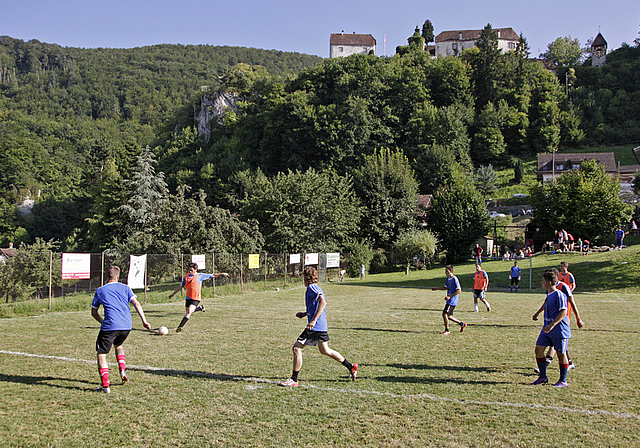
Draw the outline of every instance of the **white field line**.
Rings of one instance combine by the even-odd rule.
[[[598,416],[609,416],[619,418],[640,419],[640,414],[620,413],[602,410],[594,410],[535,404],[491,401],[467,400],[443,397],[430,394],[400,394],[379,391],[324,387],[301,384],[299,388],[329,392],[336,392],[346,394],[354,394],[395,398],[403,400],[408,399],[418,399],[465,405],[517,408],[555,411]],[[206,377],[214,379],[223,376],[203,372],[171,369],[149,366],[129,365],[128,368],[145,371],[168,372],[175,374]],[[0,350],[1,354],[74,362],[78,362],[96,365],[97,361],[47,355],[41,355],[12,351]],[[232,381],[278,385],[277,381],[259,378],[224,376]]]

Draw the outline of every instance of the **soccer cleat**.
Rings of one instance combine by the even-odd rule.
[[[558,382],[552,385],[552,387],[562,388],[567,387],[568,387],[568,383],[565,381],[558,381]]]
[[[129,382],[129,378],[125,370],[120,370],[120,376],[123,384]]]
[[[460,326],[461,328],[460,327],[460,332],[463,332],[464,330],[467,326],[467,324],[463,322]]]
[[[477,313],[479,312],[478,309],[474,309],[474,312]]]
[[[572,362],[570,362],[568,366],[568,370],[567,368],[568,371],[572,370],[576,367],[574,363]]]
[[[350,375],[352,380],[355,380],[357,376],[358,368],[358,364],[353,363],[352,366]]]
[[[487,307],[487,312],[491,312],[491,307]]]
[[[200,306],[201,310],[200,308],[201,312],[203,312],[203,314],[206,310],[204,305],[202,305]]]
[[[441,335],[450,335],[450,331],[448,330],[446,330],[442,332]]]
[[[298,382],[293,380],[293,379],[290,378],[285,381],[279,383],[278,382],[279,386],[288,387],[296,387],[298,386]]]
[[[182,327],[178,327],[176,330],[176,333],[180,333],[182,331]]]
[[[106,394],[110,393],[110,387],[105,387],[101,386],[95,389],[94,388],[94,392],[99,392],[108,393]]]
[[[548,382],[548,378],[543,378],[539,377],[539,378],[534,381],[535,382],[530,383],[530,385],[538,385],[547,384]]]

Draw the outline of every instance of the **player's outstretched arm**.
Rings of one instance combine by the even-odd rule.
[[[151,325],[147,322],[141,305],[135,296],[131,300],[134,306],[142,321],[143,325],[146,329],[151,330]]]
[[[172,297],[177,293],[183,288],[182,284],[179,284],[179,285],[174,292],[172,292],[169,296],[170,299]]]
[[[213,273],[211,274],[213,278],[224,277],[229,277],[231,276],[227,273],[226,272],[222,273]]]

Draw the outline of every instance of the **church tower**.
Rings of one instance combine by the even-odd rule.
[[[599,32],[598,34],[591,44],[592,58],[592,66],[597,67],[602,67],[606,61],[607,43],[603,36]]]

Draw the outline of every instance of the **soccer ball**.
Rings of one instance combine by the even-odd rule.
[[[276,286],[275,291],[280,291],[280,289],[281,288],[277,287]]]
[[[167,335],[168,333],[168,328],[164,326],[161,326],[158,330],[158,334],[161,335]]]

